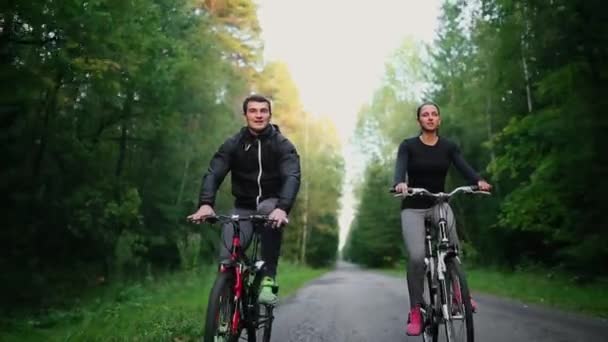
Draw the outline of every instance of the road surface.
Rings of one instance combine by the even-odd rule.
[[[299,290],[295,295],[285,299],[276,309],[276,319],[273,327],[272,342],[343,342],[422,341],[421,337],[409,337],[405,335],[405,323],[409,306],[408,302],[405,277],[395,277],[374,272],[362,270],[353,265],[340,263],[337,268]],[[599,341],[608,341],[608,320],[567,313],[552,309],[474,293],[478,306],[478,313],[474,315],[476,341],[506,342],[521,341],[552,342]]]

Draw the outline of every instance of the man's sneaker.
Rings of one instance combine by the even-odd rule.
[[[260,304],[271,305],[276,305],[278,302],[278,297],[276,293],[278,289],[277,285],[273,278],[269,277],[264,277],[261,283],[261,288],[258,300]]]
[[[416,305],[415,307],[411,309],[408,318],[407,329],[406,333],[410,336],[417,336],[421,334],[423,329],[423,323],[420,305]]]

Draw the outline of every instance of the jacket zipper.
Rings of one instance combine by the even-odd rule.
[[[258,144],[258,157],[259,171],[257,180],[258,186],[258,195],[256,198],[256,207],[259,206],[259,202],[262,195],[261,179],[262,173],[262,158],[261,143],[260,139],[257,140]]]

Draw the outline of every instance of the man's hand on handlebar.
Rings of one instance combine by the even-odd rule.
[[[215,216],[216,214],[214,210],[210,205],[204,204],[194,213],[188,216],[187,219],[191,222],[199,224],[205,221],[206,218],[211,216]]]
[[[270,214],[268,218],[272,223],[272,228],[279,228],[284,225],[288,223],[287,213],[283,210],[279,208],[275,208]]]

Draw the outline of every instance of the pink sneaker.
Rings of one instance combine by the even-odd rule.
[[[477,304],[475,300],[471,297],[470,298],[471,305],[472,309],[472,312],[475,313],[477,312]]]
[[[410,310],[408,317],[407,330],[406,332],[408,336],[417,336],[421,334],[423,329],[422,315],[420,305],[416,305],[415,307]]]
[[[455,294],[452,299],[452,313],[453,315],[460,314],[461,301],[459,293],[458,295]],[[476,313],[477,311],[477,304],[475,300],[470,296],[469,298],[471,305],[472,313]]]
[[[455,280],[452,285],[453,290],[454,292],[452,302],[453,300],[453,305],[454,307],[458,307],[461,302],[462,304],[462,301],[459,283]],[[472,312],[475,313],[477,312],[477,304],[475,300],[473,300],[472,296],[469,295],[469,299],[471,304]]]

